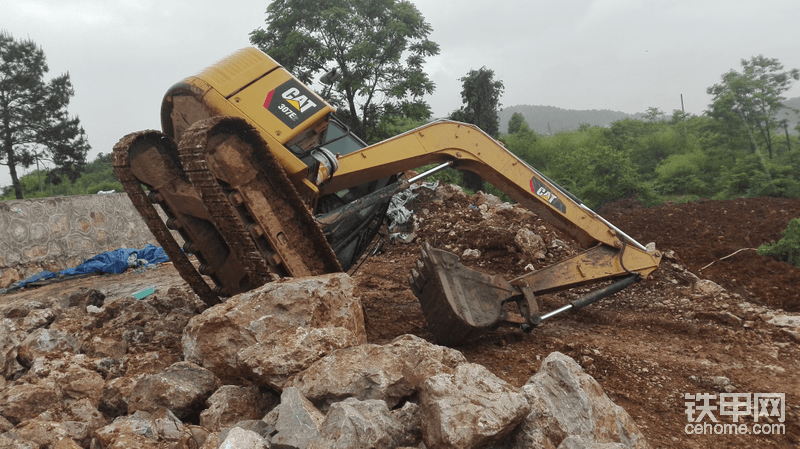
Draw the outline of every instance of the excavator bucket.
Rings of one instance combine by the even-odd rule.
[[[422,254],[409,278],[409,284],[419,300],[430,331],[439,343],[448,346],[457,346],[475,338],[495,328],[499,322],[505,320],[506,316],[504,304],[511,296],[519,295],[519,291],[501,276],[484,274],[465,267],[459,262],[458,256],[449,252],[433,248],[425,242]]]

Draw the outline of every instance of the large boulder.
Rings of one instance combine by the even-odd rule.
[[[416,336],[406,335],[397,338],[387,345],[364,344],[359,346],[335,351],[316,362],[307,369],[291,379],[287,384],[295,387],[324,412],[333,403],[352,397],[362,400],[377,399],[385,401],[390,407],[394,407],[402,398],[412,395],[428,377],[441,373],[450,373],[458,365],[467,361],[461,353],[453,349],[432,344]]]
[[[360,301],[354,294],[355,283],[347,274],[338,273],[321,276],[282,280],[270,283],[251,291],[237,295],[191,319],[183,332],[182,343],[185,360],[196,363],[212,371],[226,384],[248,383],[252,370],[243,366],[241,352],[263,341],[273,338],[276,332],[283,329],[312,328],[344,328],[350,331],[358,343],[366,342],[363,313]]]
[[[0,318],[0,377],[11,380],[23,371],[23,367],[18,363],[17,358],[20,343],[26,338],[28,334],[18,326],[15,320],[8,318]]]
[[[261,419],[269,410],[277,404],[277,399],[272,395],[254,386],[243,387],[241,386],[225,385],[216,390],[206,401],[208,408],[200,414],[200,425],[214,432],[233,426],[240,421]]]
[[[138,380],[131,393],[128,405],[128,414],[138,411],[154,412],[163,407],[167,408],[179,418],[184,419],[202,410],[206,400],[220,385],[213,373],[191,362],[179,362],[172,365],[159,374],[145,375]]]
[[[92,362],[82,355],[76,355],[69,358],[56,359],[52,360],[41,357],[34,359],[30,368],[26,374],[5,386],[0,392],[0,414],[13,423],[31,419],[43,412],[62,403],[67,404],[87,398],[94,408],[99,406],[102,395],[104,380],[95,370]]]
[[[359,345],[356,337],[350,330],[340,327],[318,328],[297,327],[279,330],[253,345],[243,349],[239,353],[244,375],[258,385],[266,386],[279,391],[283,389],[286,382],[290,377],[308,368],[311,364],[335,350]]]
[[[73,337],[62,331],[40,328],[35,330],[22,341],[19,347],[18,354],[18,358],[25,366],[29,366],[34,359],[38,357],[55,357],[59,356],[64,352],[76,353],[79,348],[78,343]]]
[[[271,441],[275,447],[304,449],[310,441],[318,436],[320,427],[325,417],[313,404],[300,394],[296,388],[288,387],[281,393],[280,405],[263,419],[273,425],[276,433],[272,436]]]
[[[381,400],[367,400],[363,401],[353,398],[350,398],[332,405],[320,428],[319,436],[308,443],[306,449],[343,449],[360,448],[391,449],[399,447],[415,445],[419,443],[419,432],[404,426],[405,419],[400,419],[400,415],[408,414],[408,410],[416,407],[412,405],[396,411],[390,411],[386,403]]]
[[[137,411],[130,415],[119,417],[110,424],[95,431],[91,447],[114,448],[190,448],[199,446],[190,430],[173,414],[165,408],[161,408],[152,413],[141,411]]]
[[[544,360],[538,373],[531,377],[522,389],[531,407],[530,413],[510,437],[511,447],[540,447],[546,449],[554,449],[562,447],[574,447],[582,441],[588,441],[590,447],[606,447],[605,444],[618,443],[624,447],[642,449],[648,446],[643,436],[627,413],[608,398],[594,378],[584,372],[575,360],[559,352],[553,352]]]
[[[425,445],[430,448],[465,448],[482,447],[498,441],[507,435],[523,420],[530,410],[530,406],[522,392],[497,377],[481,365],[466,363],[458,365],[453,374],[440,374],[427,379],[419,393],[422,432]]]

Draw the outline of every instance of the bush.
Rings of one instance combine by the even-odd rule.
[[[800,218],[795,218],[790,221],[786,229],[782,233],[783,237],[777,243],[773,241],[769,243],[760,246],[757,250],[758,254],[772,257],[777,260],[787,262],[796,267],[800,268]]]

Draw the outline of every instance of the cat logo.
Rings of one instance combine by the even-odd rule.
[[[321,107],[322,101],[296,80],[291,79],[267,94],[263,106],[271,112],[285,124],[293,129],[315,114]]]
[[[530,185],[531,191],[553,207],[561,212],[561,213],[566,214],[566,207],[556,194],[551,191],[542,181],[535,177],[530,180]]]

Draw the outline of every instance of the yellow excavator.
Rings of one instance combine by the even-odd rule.
[[[447,167],[474,172],[572,238],[586,250],[576,256],[512,280],[477,272],[460,265],[457,255],[425,245],[408,280],[411,288],[419,300],[430,331],[440,344],[459,345],[502,325],[514,325],[528,332],[544,319],[569,309],[577,309],[631,285],[657,268],[662,255],[653,247],[646,248],[582,204],[580,200],[505,149],[502,144],[471,124],[439,120],[368,147],[337,118],[333,108],[267,55],[254,48],[245,48],[171,87],[163,99],[161,113],[162,131],[141,131],[124,136],[114,147],[112,164],[129,197],[186,282],[207,305],[280,278],[318,275],[347,270],[360,259],[382,224],[391,197],[421,179]],[[540,313],[537,296],[609,279],[612,283],[546,314]],[[397,174],[434,163],[435,168],[406,180]],[[176,230],[185,242],[181,248],[171,233]],[[164,221],[153,205],[157,204],[168,217]],[[186,254],[197,256],[195,265]]]

